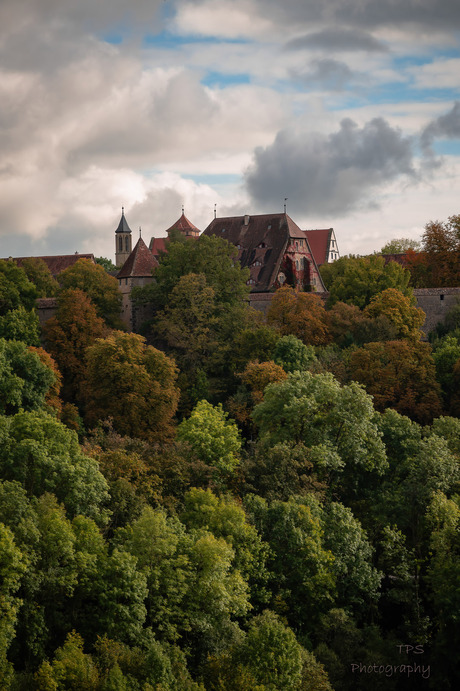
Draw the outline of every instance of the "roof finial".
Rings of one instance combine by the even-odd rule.
[[[214,218],[216,218],[217,211],[216,209],[217,205],[215,202],[214,207]]]
[[[284,198],[284,212],[286,215],[286,207],[287,209],[286,203],[288,199],[289,198]]]
[[[139,226],[139,236],[141,239],[141,232],[142,234],[141,227],[141,226]]]
[[[182,203],[182,215],[184,215],[184,206]]]
[[[122,206],[122,216],[124,216],[124,206]]]

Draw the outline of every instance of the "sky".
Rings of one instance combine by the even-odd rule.
[[[460,135],[460,3],[445,0],[190,0],[0,0],[0,257],[81,252],[114,258],[114,234],[123,207],[135,239],[163,236],[184,210],[187,217],[203,231],[217,212],[218,216],[281,212],[286,202],[288,213],[302,229],[334,227],[341,254],[366,254],[378,250],[392,238],[420,239],[426,223],[459,213]]]

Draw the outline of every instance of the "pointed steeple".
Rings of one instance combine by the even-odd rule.
[[[115,232],[115,264],[119,267],[123,266],[130,254],[132,249],[132,232],[125,217],[124,211],[124,207],[122,207],[122,212],[119,224]]]

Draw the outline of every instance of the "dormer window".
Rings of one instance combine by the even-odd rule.
[[[225,227],[224,229],[223,227],[221,230],[222,233],[225,233],[226,231]]]
[[[266,246],[264,242],[262,242],[256,247],[261,248],[265,248]]]

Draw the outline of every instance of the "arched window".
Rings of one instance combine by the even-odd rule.
[[[119,252],[122,252],[123,250],[123,239],[120,235],[119,240]]]
[[[125,236],[125,252],[129,252],[129,236]]]

